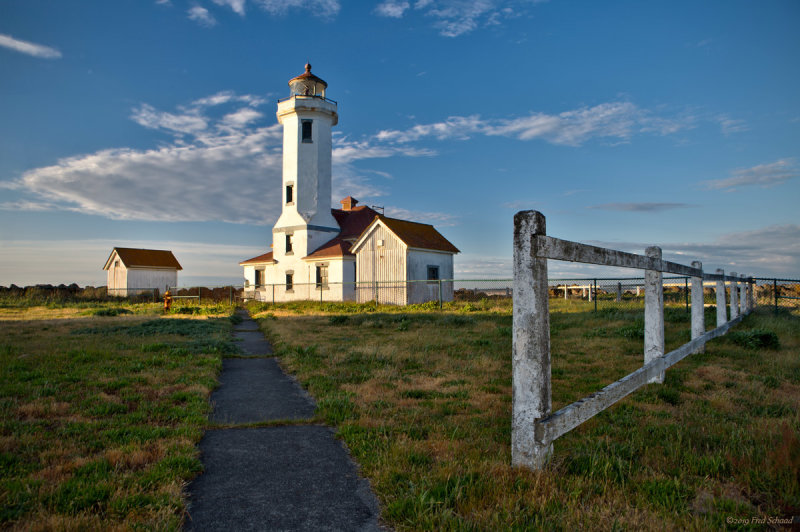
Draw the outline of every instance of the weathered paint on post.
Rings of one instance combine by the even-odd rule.
[[[693,340],[700,337],[705,333],[704,308],[703,278],[701,273],[700,277],[691,277],[691,337]],[[702,270],[702,263],[699,261],[693,261],[691,265],[695,268]],[[704,352],[704,345],[702,345],[694,352]]]
[[[664,336],[663,280],[661,271],[647,269],[645,273],[645,311],[644,334],[644,363],[647,364],[664,355],[665,344]],[[662,252],[661,248],[655,246],[646,248],[646,256],[661,262]],[[649,383],[664,383],[664,372],[662,371],[649,379]]]
[[[738,281],[737,283],[738,276],[736,272],[730,272],[730,317],[731,321],[740,315],[739,311],[738,294]]]
[[[727,321],[727,306],[725,285],[724,276],[724,269],[717,269],[715,274],[722,276],[722,279],[716,281],[716,305],[717,327],[724,325]]]
[[[551,408],[551,376],[548,287],[547,280],[547,259],[538,257],[534,236],[546,234],[545,217],[537,211],[521,211],[514,216],[514,275],[512,299],[513,304],[512,371],[512,466],[521,466],[533,469],[541,469],[552,452],[552,444],[535,435],[536,421],[550,414]]]

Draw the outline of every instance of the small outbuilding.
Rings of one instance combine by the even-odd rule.
[[[183,269],[171,251],[167,250],[158,250],[114,247],[103,268],[107,272],[107,286],[109,295],[125,297],[156,289],[161,290],[177,286],[178,271]]]

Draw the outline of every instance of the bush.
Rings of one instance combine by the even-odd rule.
[[[752,329],[745,331],[733,331],[728,333],[727,338],[737,345],[750,349],[759,349],[764,348],[775,349],[780,346],[778,336],[772,331],[764,329]]]

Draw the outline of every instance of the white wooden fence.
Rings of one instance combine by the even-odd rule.
[[[715,274],[704,274],[700,261],[687,266],[662,260],[661,248],[648,247],[644,256],[557,239],[546,235],[545,216],[536,211],[524,211],[516,214],[514,220],[513,342],[512,353],[513,389],[512,424],[512,465],[541,470],[553,449],[553,441],[647,383],[663,383],[665,369],[694,353],[702,351],[706,342],[724,334],[754,308],[753,279],[717,270]],[[642,368],[600,390],[553,413],[551,397],[551,367],[547,259],[568,261],[645,270],[644,362]],[[664,333],[663,273],[691,276],[691,341],[665,355]],[[704,331],[703,280],[716,281],[717,327],[709,332]],[[725,281],[730,281],[730,320],[727,315]]]

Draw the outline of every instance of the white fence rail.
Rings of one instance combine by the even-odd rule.
[[[648,247],[644,256],[557,239],[546,235],[545,216],[536,211],[524,211],[516,214],[514,221],[513,333],[512,349],[513,395],[512,418],[512,465],[541,470],[553,450],[553,441],[647,383],[663,383],[665,370],[691,354],[702,351],[706,342],[725,333],[754,307],[753,279],[717,270],[715,274],[705,274],[699,261],[690,266],[664,261],[659,247]],[[600,390],[553,413],[551,394],[551,367],[547,259],[587,263],[645,270],[644,362],[642,368]],[[663,281],[663,273],[691,276],[691,341],[665,355]],[[717,282],[717,327],[705,333],[703,294],[703,280]],[[726,313],[725,281],[730,281],[730,320]]]

